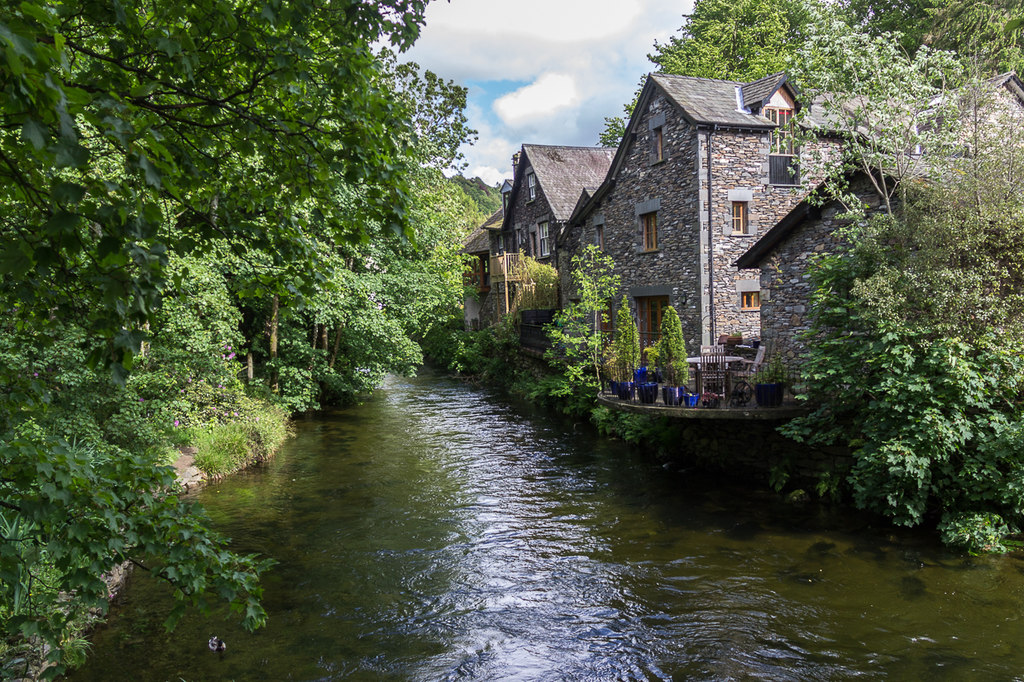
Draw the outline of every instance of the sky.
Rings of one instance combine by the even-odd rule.
[[[665,43],[683,24],[683,14],[692,11],[692,0],[435,0],[427,7],[426,24],[417,43],[404,57],[468,89],[467,115],[470,126],[479,132],[475,145],[462,147],[467,166],[461,173],[469,178],[478,176],[491,185],[511,176],[511,156],[523,143],[596,146],[606,116],[623,116],[623,105],[631,100],[644,75],[656,68],[647,58],[656,41]]]

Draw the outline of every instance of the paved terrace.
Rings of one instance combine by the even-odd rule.
[[[598,397],[598,403],[616,410],[652,416],[694,420],[755,421],[783,421],[807,414],[810,410],[805,406],[792,403],[785,403],[778,407],[760,407],[756,406],[707,408],[703,407],[694,407],[668,406],[663,403],[645,404],[637,400],[622,400],[609,393],[602,392]]]

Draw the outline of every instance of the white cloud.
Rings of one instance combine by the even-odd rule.
[[[491,166],[473,166],[466,173],[467,177],[478,177],[489,185],[493,186],[497,185],[511,173],[507,172],[504,173],[500,170]]]
[[[578,90],[573,77],[565,74],[545,73],[531,84],[498,98],[493,105],[494,110],[505,124],[514,127],[537,119],[546,117],[558,111],[575,105],[579,100]]]
[[[630,102],[642,76],[654,67],[646,58],[656,41],[665,42],[683,23],[683,14],[692,11],[692,0],[669,2],[662,0],[517,0],[513,3],[496,0],[437,0],[428,6],[426,25],[417,44],[406,56],[443,77],[470,86],[468,113],[469,125],[480,132],[476,145],[463,149],[468,165],[466,172],[491,182],[511,174],[510,157],[524,143],[579,145],[595,145],[606,116],[621,116],[623,104]]]
[[[642,9],[642,0],[518,0],[514,3],[491,0],[451,0],[451,2],[434,2],[427,8],[426,19],[427,32],[499,35],[511,37],[528,37],[551,41],[564,42],[586,41],[607,38],[620,32],[634,20]]]

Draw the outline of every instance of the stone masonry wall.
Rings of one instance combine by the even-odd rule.
[[[661,93],[656,93],[641,118],[636,136],[623,142],[627,145],[625,158],[614,185],[588,219],[580,239],[583,244],[594,243],[597,224],[604,225],[604,249],[615,261],[617,274],[622,278],[623,292],[628,295],[635,312],[635,297],[667,295],[681,318],[688,349],[695,349],[700,338],[697,203],[694,151],[696,144],[696,132]],[[656,212],[658,220],[658,250],[643,252],[640,212]],[[664,160],[656,162],[651,161],[653,137],[650,127],[652,121],[662,123]]]
[[[815,185],[822,180],[821,165],[812,162],[815,154],[826,154],[835,144],[827,139],[808,146],[801,152],[801,186],[769,185],[768,159],[770,148],[770,137],[767,132],[715,131],[711,136],[712,186],[711,226],[714,275],[713,279],[715,328],[710,343],[723,333],[741,333],[746,337],[759,337],[761,332],[761,316],[759,310],[741,310],[740,290],[757,290],[759,277],[757,270],[739,270],[732,264],[782,218],[796,206],[806,193],[805,187]],[[707,134],[700,134],[700,220],[702,227],[707,227],[708,213],[703,200],[707,195]],[[748,208],[748,232],[741,235],[733,235],[732,216],[732,201],[746,201]]]
[[[806,220],[791,232],[762,263],[760,274],[762,297],[761,309],[762,327],[762,340],[772,352],[780,355],[787,366],[794,367],[799,364],[799,358],[807,349],[805,342],[798,336],[810,327],[808,309],[813,287],[810,280],[809,269],[816,256],[834,251],[844,243],[836,234],[837,229],[850,223],[840,217],[844,209],[835,201],[823,207],[820,218]],[[867,179],[863,178],[850,188],[869,205],[869,212],[881,210],[881,201],[871,188]]]
[[[521,177],[516,179],[520,184],[514,200],[505,213],[512,229],[504,231],[507,248],[511,250],[511,234],[515,233],[518,250],[542,262],[554,265],[554,239],[557,229],[553,213],[539,181],[536,187],[536,198],[530,201],[527,180],[528,174],[534,171],[529,159],[524,149],[519,162]],[[549,231],[552,246],[551,253],[543,258],[539,256],[540,237],[538,233],[538,224],[545,220],[549,222]],[[533,249],[536,242],[537,250]]]

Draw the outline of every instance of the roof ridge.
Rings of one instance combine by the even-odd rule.
[[[610,150],[614,151],[616,147],[592,146],[562,145],[552,145],[532,143],[523,143],[522,147],[552,148],[590,150],[596,151],[603,150]]]
[[[682,79],[718,83],[724,83],[736,85],[746,85],[746,82],[726,79],[719,79],[700,77],[677,74],[669,74],[661,72],[655,72],[650,75],[653,76],[662,76],[675,79]]]

